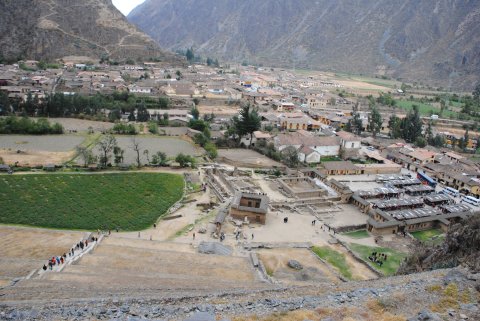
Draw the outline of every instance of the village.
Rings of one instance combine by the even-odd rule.
[[[176,67],[154,62],[115,65],[88,62],[85,58],[71,57],[58,62],[55,69],[45,68],[37,61],[24,61],[10,65],[0,65],[1,118],[28,116],[34,120],[45,116],[41,103],[56,95],[69,98],[126,95],[130,108],[97,108],[94,112],[48,117],[51,122],[59,121],[64,133],[37,138],[33,135],[0,135],[4,194],[16,185],[7,180],[33,171],[37,181],[44,175],[72,181],[78,176],[120,175],[181,175],[185,185],[178,198],[141,229],[106,224],[89,232],[76,231],[76,226],[61,226],[70,231],[45,233],[39,228],[4,226],[5,246],[0,252],[8,261],[0,279],[4,295],[15,300],[31,300],[42,282],[73,283],[82,291],[76,292],[62,291],[61,297],[75,299],[94,289],[106,297],[118,290],[115,283],[132,291],[183,291],[187,288],[202,293],[217,291],[264,290],[286,286],[329,286],[351,281],[370,280],[393,275],[419,243],[439,244],[451,226],[480,213],[480,161],[473,156],[478,147],[478,129],[474,121],[438,117],[442,106],[432,102],[432,115],[415,114],[415,110],[396,108],[382,102],[385,96],[402,101],[436,94],[434,90],[408,87],[392,80],[376,84],[357,78],[317,72],[304,73],[291,70],[240,65],[220,67],[198,64]],[[53,268],[43,263],[58,247],[67,248],[77,240],[94,240],[83,248],[73,247]],[[420,128],[415,138],[397,135],[391,121],[392,115],[405,124],[411,118]],[[112,155],[103,157],[97,153],[109,137],[117,143]],[[84,146],[96,155],[82,159],[78,146]],[[153,151],[165,152],[162,162],[152,162]],[[132,133],[126,134],[114,130],[121,125],[133,126]],[[255,120],[247,131],[238,130],[250,117]],[[20,287],[7,287],[12,280],[21,280]],[[33,100],[38,102],[37,108],[24,108]],[[132,277],[134,269],[142,270],[142,276]],[[47,246],[39,247],[35,240],[41,238]],[[215,279],[207,272],[215,268]]]

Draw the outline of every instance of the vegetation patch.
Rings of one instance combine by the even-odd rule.
[[[411,232],[412,236],[413,236],[417,239],[423,242],[439,241],[443,241],[444,237],[439,237],[444,233],[440,230],[436,229],[431,229],[429,230],[419,231],[415,232]]]
[[[357,239],[361,239],[370,237],[370,236],[366,230],[360,230],[356,231],[348,232],[341,234],[347,236],[351,238]]]
[[[404,258],[408,255],[407,254],[388,248],[367,246],[359,244],[353,243],[349,244],[350,249],[358,255],[365,261],[387,276],[395,274]],[[369,258],[372,254],[372,252],[382,253],[387,255],[387,259],[383,263],[381,266],[379,264],[372,262]]]
[[[318,256],[336,268],[340,272],[342,276],[348,279],[352,279],[352,274],[349,266],[346,260],[345,255],[332,249],[328,247],[312,247],[312,251]]]
[[[38,175],[22,175],[4,176],[0,178],[0,224],[14,224],[50,228],[95,230],[100,229],[112,229],[119,228],[125,231],[141,230],[150,226],[176,202],[183,196],[184,183],[182,176],[178,175],[162,173],[127,173],[123,174],[60,174]]]

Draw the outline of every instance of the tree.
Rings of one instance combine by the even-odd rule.
[[[246,135],[250,135],[250,141],[252,141],[253,135],[254,132],[260,129],[261,124],[261,120],[256,109],[251,108],[250,104],[246,104],[248,105],[243,106],[239,114],[232,119],[234,128],[236,133],[240,138]]]
[[[141,103],[137,105],[137,121],[140,122],[145,122],[149,120],[150,119],[150,115],[146,107],[145,102],[146,101],[142,101]]]
[[[160,109],[169,109],[170,107],[170,99],[167,97],[160,97],[158,100],[158,105]]]
[[[204,147],[210,159],[215,159],[218,155],[217,149],[215,144],[211,142],[207,142]]]
[[[117,142],[114,136],[112,135],[105,135],[104,138],[99,141],[98,146],[99,149],[102,154],[100,158],[100,162],[103,167],[107,167],[108,159],[109,161],[110,155],[109,155],[113,150],[116,145],[117,147]]]
[[[413,110],[408,113],[406,118],[404,118],[401,122],[402,137],[409,143],[414,143],[418,137],[422,136],[422,122],[420,118],[418,106],[413,104]]]
[[[372,133],[373,137],[375,138],[378,133],[380,132],[382,125],[383,121],[381,116],[376,107],[372,107],[372,109],[368,119],[368,123],[369,129]]]
[[[187,49],[186,53],[185,57],[186,56],[188,62],[193,62],[195,58],[193,47],[192,47],[188,49]]]
[[[389,120],[388,125],[390,131],[389,134],[390,137],[395,139],[401,137],[401,119],[395,115],[392,115]]]
[[[363,124],[359,114],[359,113],[355,111],[351,114],[353,114],[352,118],[350,118],[346,125],[345,130],[349,132],[351,132],[357,135],[360,135],[362,131]]]
[[[143,153],[145,156],[147,160],[147,163],[150,164],[149,151],[150,150],[146,149],[143,151]]]
[[[195,107],[197,106],[193,106],[191,109],[190,113],[192,116],[194,120],[198,120],[200,115],[200,113],[198,109]]]
[[[428,143],[428,144],[433,145],[434,139],[434,138],[432,130],[432,121],[429,121],[425,134],[426,139]]]
[[[469,140],[470,140],[469,136],[469,132],[468,128],[467,128],[464,134],[463,141],[464,141],[464,145],[462,149],[462,150],[466,151],[465,150],[468,146]]]
[[[167,159],[167,155],[163,152],[159,152],[161,151],[158,152],[152,156],[152,161],[150,162],[154,165],[165,166],[166,164]]]
[[[284,162],[288,167],[293,168],[295,168],[300,164],[298,152],[296,148],[292,146],[287,146],[282,152],[282,158]]]
[[[434,137],[432,145],[436,147],[443,147],[445,144],[445,138],[442,136],[438,134]]]
[[[203,147],[207,144],[209,140],[208,139],[203,133],[201,133],[194,135],[194,139],[193,137],[194,142],[202,147]]]
[[[424,137],[420,136],[416,138],[415,143],[416,146],[422,148],[426,146],[427,144],[427,142]]]
[[[113,149],[114,159],[114,163],[117,165],[121,163],[123,163],[124,157],[124,150],[121,148],[117,146],[116,145]]]
[[[83,162],[83,166],[86,167],[91,163],[94,161],[94,156],[92,151],[86,147],[80,145],[75,148],[76,150],[77,155],[81,158]]]
[[[141,158],[140,160],[141,145],[139,141],[134,137],[133,136],[131,144],[132,143],[131,147],[136,154],[136,160],[138,169],[139,168],[141,167]]]
[[[193,168],[195,167],[195,160],[192,156],[186,155],[185,155],[182,153],[181,153],[176,156],[175,161],[180,164],[181,167],[187,167],[189,166]]]

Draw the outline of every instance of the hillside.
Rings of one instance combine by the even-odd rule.
[[[480,271],[480,216],[478,215],[470,218],[462,224],[455,224],[448,232],[444,241],[441,245],[433,246],[417,245],[415,253],[407,259],[405,263],[400,267],[399,274],[405,274],[431,270],[434,269],[454,267],[458,265],[463,265],[473,271]]]
[[[156,57],[162,60],[170,60],[175,59],[173,54],[163,52],[153,40],[127,21],[125,17],[114,7],[110,0],[86,0],[82,1],[64,0],[5,0],[0,2],[0,56],[10,59],[38,59],[49,60],[71,55],[98,58],[102,56],[108,56],[115,59]]]
[[[480,80],[480,1],[439,0],[426,1],[350,0],[343,1],[321,0],[316,1],[304,0],[247,0],[243,1],[229,0],[147,0],[130,14],[128,19],[138,26],[165,48],[174,49],[183,49],[193,46],[199,53],[223,59],[290,67],[319,69],[358,73],[386,75],[439,86],[470,89]]]

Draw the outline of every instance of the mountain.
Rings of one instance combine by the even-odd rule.
[[[131,12],[128,19],[147,33],[162,46],[173,50],[194,47],[198,53],[227,60],[282,66],[371,74],[387,75],[408,80],[455,88],[472,88],[480,79],[480,0],[431,0],[427,1],[409,0],[400,1],[382,0],[221,0],[147,0]]]
[[[156,57],[163,60],[173,59],[174,55],[160,50],[159,45],[133,25],[115,8],[110,0],[84,0],[80,1],[72,0],[1,0],[0,5],[0,55],[9,59],[15,59],[20,58],[49,60],[70,55],[98,58],[102,56],[108,56],[116,59]]]

